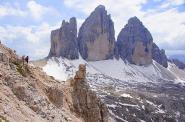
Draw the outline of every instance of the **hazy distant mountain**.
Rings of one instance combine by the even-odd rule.
[[[169,59],[177,59],[185,63],[185,55],[171,55],[170,54]]]

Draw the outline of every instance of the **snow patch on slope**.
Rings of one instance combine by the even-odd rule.
[[[120,95],[122,96],[120,97],[132,98],[133,98],[130,94],[124,93]]]
[[[65,71],[66,71],[65,67],[59,63],[57,63],[54,59],[50,59],[47,63],[43,68],[43,69],[49,76],[53,76],[54,78],[61,81],[65,81],[67,79],[67,75]]]
[[[80,63],[81,64],[86,64],[87,70],[87,75],[94,75],[99,74],[99,77],[101,74],[114,79],[118,79],[122,81],[133,82],[141,82],[145,83],[150,82],[156,82],[161,79],[166,80],[173,81],[176,83],[185,83],[185,71],[182,71],[176,67],[172,66],[172,64],[169,64],[169,68],[165,68],[158,64],[157,62],[153,61],[153,64],[145,66],[139,66],[127,63],[126,63],[122,60],[115,60],[117,59],[109,60],[104,60],[100,61],[88,62],[84,60],[80,57],[80,59],[74,60],[70,60],[62,58],[55,58],[49,59],[47,63],[43,68],[43,69],[47,74],[56,78],[57,80],[64,81],[73,76],[77,70]]]
[[[161,66],[162,67],[157,66],[159,65],[157,62],[153,61],[153,64],[145,66],[138,66],[133,64],[125,63],[124,61],[120,60],[102,60],[104,61],[87,62],[97,70],[103,74],[105,74],[113,78],[115,78],[121,80],[129,81],[146,82],[155,82],[159,79],[172,79],[172,78],[168,76],[172,76],[171,72],[170,72],[165,68]]]
[[[179,69],[176,65],[172,63],[168,63],[168,70],[176,76],[175,83],[179,84],[177,83],[179,83],[183,85],[185,85],[185,70]]]

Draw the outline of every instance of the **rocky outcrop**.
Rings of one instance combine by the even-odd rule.
[[[177,59],[170,59],[169,62],[173,63],[180,69],[185,69],[185,63],[184,63],[181,61]]]
[[[120,58],[134,64],[141,65],[151,64],[152,62],[152,47],[153,41],[152,37],[150,33],[144,26],[140,20],[136,17],[132,17],[134,18],[130,18],[128,22],[118,35],[117,44],[118,51]]]
[[[80,28],[79,33],[78,39],[79,51],[83,59],[90,61],[95,61],[99,60],[112,59],[114,54],[114,47],[115,39],[114,35],[115,35],[114,29],[114,25],[112,20],[111,19],[110,15],[107,14],[107,11],[106,11],[104,6],[101,5],[97,7],[85,21]]]
[[[63,19],[62,25],[59,29],[53,30],[51,33],[51,47],[50,52],[48,56],[49,57],[61,57],[59,56],[69,59],[77,59],[79,57],[78,54],[77,37],[77,25],[76,18],[72,17],[69,22],[67,22],[64,20]]]
[[[168,61],[167,57],[165,53],[165,50],[161,49],[161,51],[158,46],[154,43],[153,42],[152,49],[152,57],[153,59],[164,67],[167,68],[168,66]]]
[[[67,97],[65,92],[67,87],[65,84],[62,84],[50,77],[43,73],[41,69],[28,64],[24,64],[19,60],[21,60],[15,53],[5,46],[0,44],[0,49],[1,53],[0,58],[1,58],[0,63],[0,120],[5,120],[13,122],[23,122],[27,121],[40,122],[52,122],[50,121],[57,122],[61,121],[64,122],[82,122],[82,118],[77,118],[70,110],[67,105],[65,107]]]
[[[108,111],[106,107],[96,95],[95,92],[91,91],[87,83],[86,78],[86,70],[85,65],[80,65],[79,67],[79,71],[77,71],[75,76],[74,79],[72,79],[71,78],[70,83],[73,89],[72,93],[73,107],[73,111],[79,115],[80,117],[84,118],[84,121],[87,122],[108,122]]]
[[[109,119],[114,120],[108,116],[108,112],[107,108],[103,102],[98,97],[95,92],[91,91],[87,83],[86,78],[86,69],[85,65],[79,65],[79,71],[77,71],[75,77],[70,80],[66,82],[60,82],[56,80],[52,77],[47,76],[40,68],[28,64],[24,64],[20,61],[14,62],[14,61],[18,60],[22,60],[14,53],[8,53],[9,49],[4,46],[0,45],[0,49],[3,56],[0,55],[2,60],[0,60],[0,120],[5,120],[17,122],[23,121],[46,122],[60,122],[58,121],[67,122],[108,122]],[[10,57],[14,57],[14,60]],[[12,59],[10,60],[4,60],[6,59]]]

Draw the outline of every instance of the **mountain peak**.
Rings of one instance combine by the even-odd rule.
[[[152,54],[151,49],[152,51],[152,45],[153,41],[152,37],[150,33],[144,26],[140,20],[139,20],[136,16],[129,19],[127,25],[123,28],[118,36],[117,40],[118,50],[119,54],[120,52],[120,57],[124,60],[126,60],[130,62],[131,63],[138,65],[144,65],[151,64],[152,62]]]
[[[62,25],[59,29],[53,30],[51,33],[51,45],[50,52],[48,56],[49,57],[60,57],[60,56],[64,57],[68,59],[76,59],[78,58],[78,54],[77,39],[77,24],[76,19],[77,18],[73,17],[68,21],[63,20]]]
[[[76,23],[76,18],[75,17],[71,17],[69,22],[72,23]]]
[[[103,5],[99,5],[94,9],[97,10],[104,10],[105,12],[105,6]]]
[[[76,18],[75,17],[71,17],[69,21],[69,22],[65,20],[62,21],[62,26],[61,27],[65,26],[66,24],[70,24],[75,25],[76,23]]]
[[[138,24],[142,24],[142,22],[135,16],[133,17],[132,17],[128,20],[128,24],[132,24],[133,25]]]
[[[115,44],[114,26],[113,22],[111,18],[107,13],[104,6],[102,5],[97,6],[95,9],[90,15],[84,22],[80,28],[79,31],[78,39],[79,51],[83,59],[90,61],[97,61],[101,60],[112,59],[114,54],[114,42]]]

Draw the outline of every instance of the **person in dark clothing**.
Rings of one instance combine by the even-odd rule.
[[[28,65],[29,60],[29,56],[26,56],[25,60],[27,63]]]

